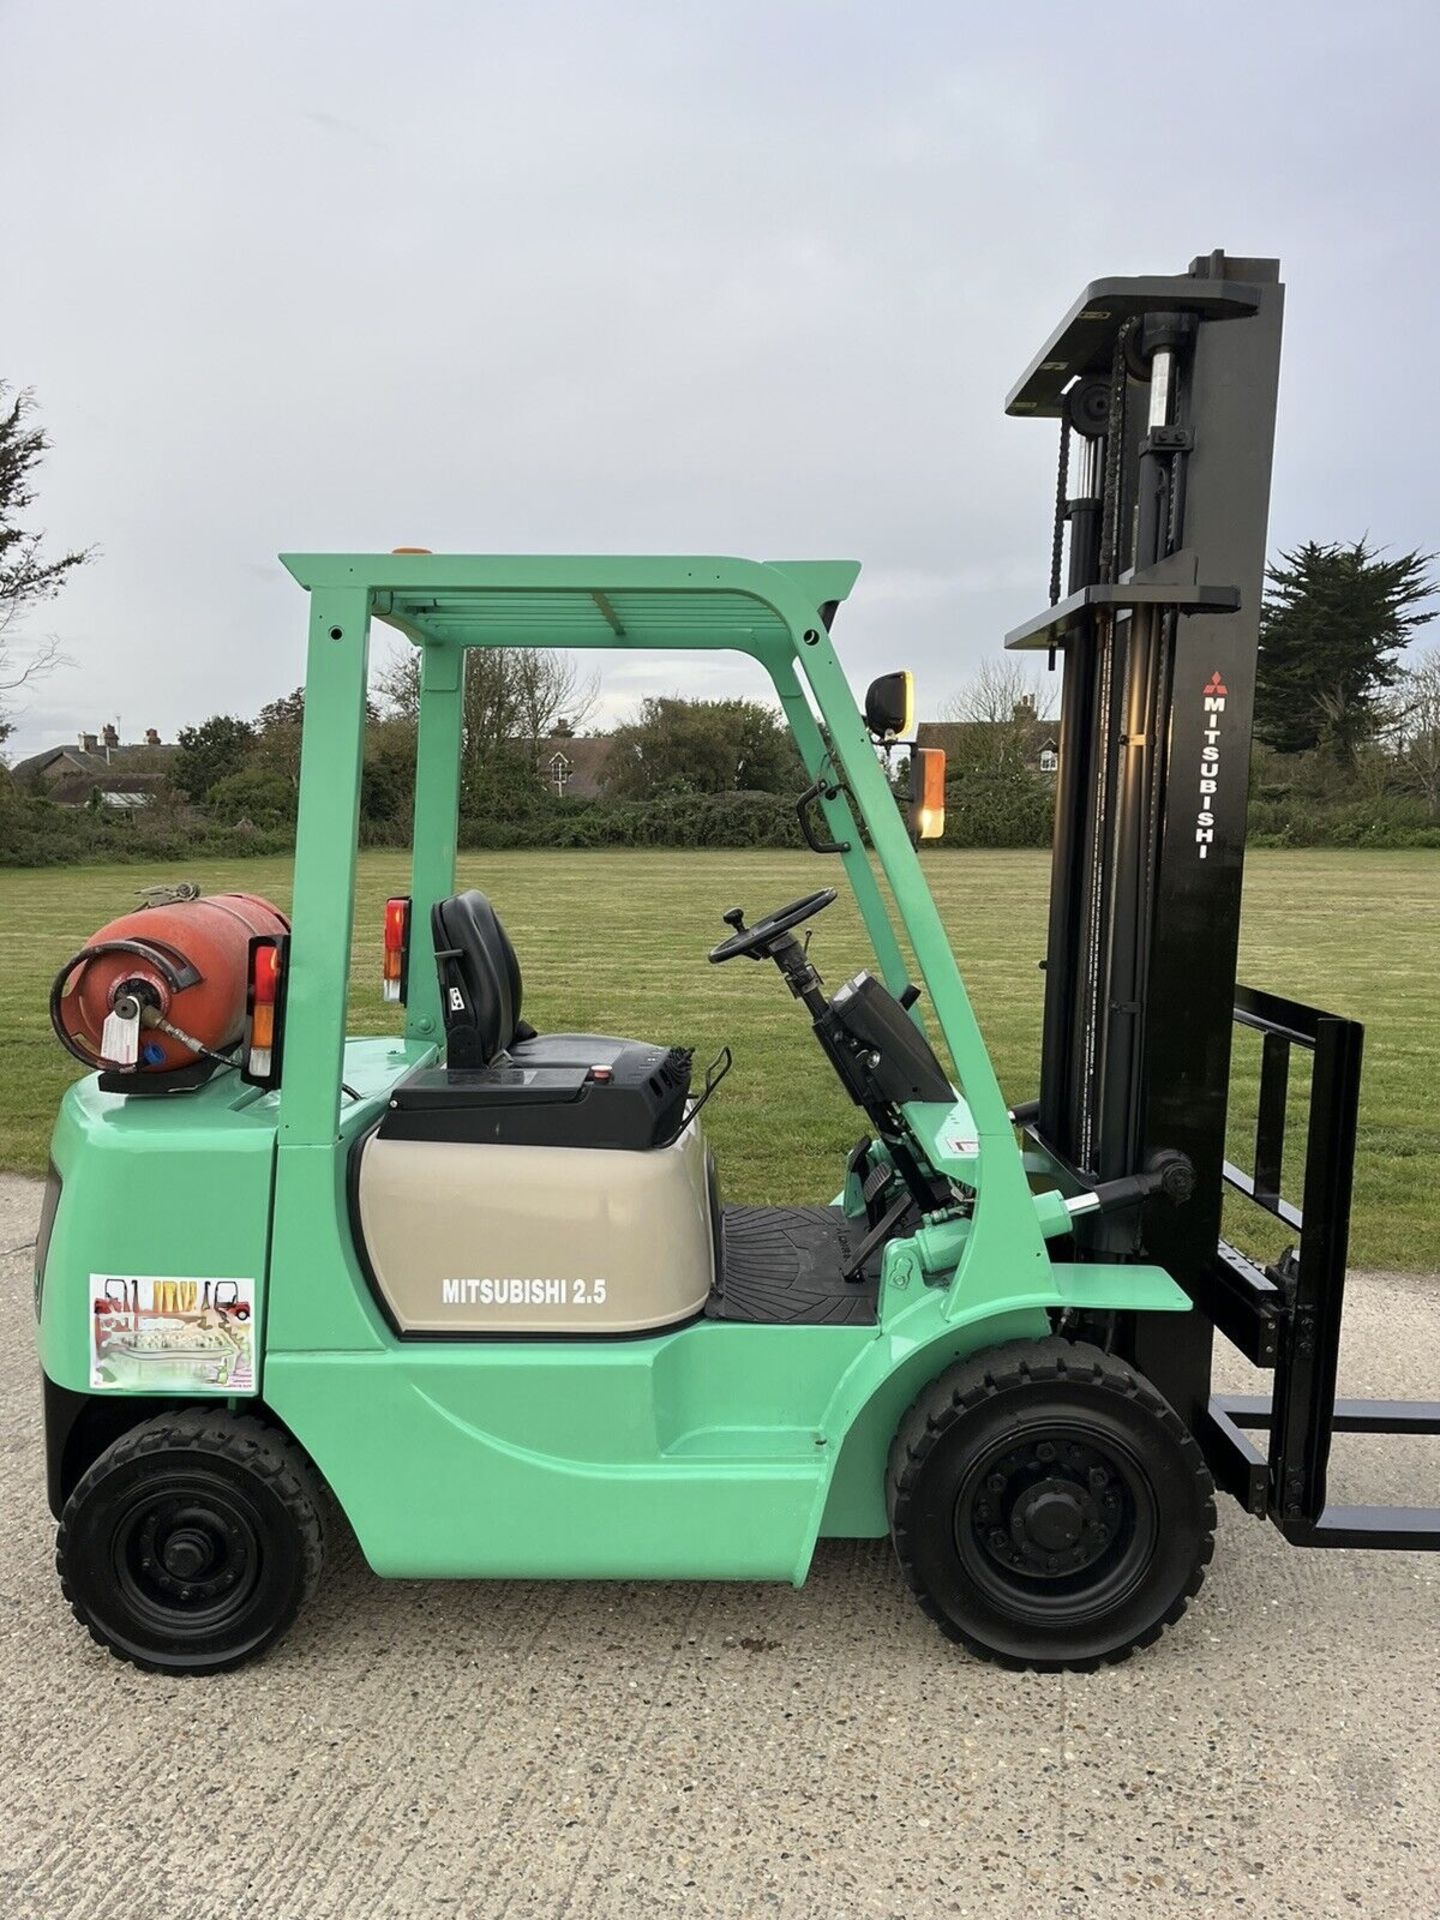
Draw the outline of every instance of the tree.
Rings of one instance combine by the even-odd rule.
[[[592,709],[597,691],[594,679],[581,677],[572,657],[546,649],[471,648],[465,656],[464,720],[465,745],[473,758],[481,760],[496,742],[521,742],[538,756],[540,743],[561,726],[573,735]],[[391,716],[416,721],[419,711],[421,654],[419,648],[407,648],[379,678],[382,706]]]
[[[598,690],[595,676],[582,676],[572,655],[545,649],[503,650],[509,656],[505,664],[513,680],[517,724],[514,732],[530,750],[537,770],[540,763],[542,742],[556,734],[572,738],[592,710]]]
[[[254,729],[250,722],[228,715],[214,715],[198,726],[179,729],[177,736],[179,746],[171,776],[175,786],[195,804],[203,803],[213,786],[242,770],[254,738]]]
[[[415,728],[400,718],[381,719],[367,726],[362,776],[361,815],[370,824],[380,826],[402,826],[410,819],[413,810],[415,775]]]
[[[1285,554],[1266,571],[1269,585],[1262,607],[1255,724],[1257,737],[1283,754],[1320,749],[1348,771],[1354,767],[1359,749],[1375,735],[1381,719],[1384,692],[1399,678],[1397,656],[1414,630],[1434,617],[1434,611],[1416,611],[1436,588],[1429,571],[1435,557],[1416,550],[1390,559],[1363,539],[1351,545],[1309,542]]]
[[[1029,771],[1037,749],[1037,735],[1055,725],[1050,714],[1050,686],[1018,659],[1006,657],[984,661],[971,681],[943,704],[942,716],[959,726],[951,772],[1009,778]]]
[[[606,772],[606,791],[620,797],[649,798],[668,793],[719,793],[743,791],[792,792],[806,784],[802,765],[786,725],[775,710],[750,699],[690,700],[672,696],[645,699],[637,716],[616,730]]]
[[[231,825],[246,821],[259,828],[272,828],[293,823],[296,812],[296,793],[293,785],[284,775],[259,765],[249,765],[216,781],[207,794],[207,805],[217,819]]]
[[[1402,672],[1395,704],[1395,725],[1398,769],[1403,783],[1423,798],[1431,815],[1440,819],[1440,649],[1431,648]]]
[[[302,729],[304,717],[304,686],[296,688],[289,694],[266,703],[260,710],[253,725],[257,737],[263,738],[267,733]]]
[[[464,813],[508,814],[538,803],[543,793],[540,770],[542,744],[562,722],[574,732],[593,706],[597,686],[580,674],[571,656],[546,649],[472,648],[465,656],[461,762],[461,808]],[[408,649],[380,679],[381,696],[390,718],[415,725],[419,715],[421,655],[419,649]]]
[[[35,501],[32,476],[50,445],[43,429],[33,424],[34,400],[28,391],[17,392],[5,407],[6,388],[0,383],[0,744],[13,729],[4,709],[4,698],[60,663],[62,657],[53,639],[30,648],[25,658],[11,637],[12,626],[37,604],[56,595],[74,569],[90,558],[89,550],[76,550],[51,559],[42,554],[43,532],[24,529],[16,522]]]
[[[304,711],[304,689],[298,687],[289,694],[267,703],[260,710],[253,724],[253,739],[249,751],[249,759],[267,771],[276,774],[298,789]]]

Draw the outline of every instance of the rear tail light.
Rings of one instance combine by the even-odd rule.
[[[282,1063],[288,936],[257,936],[250,941],[245,1033],[241,1077],[249,1084],[270,1088],[279,1085]]]
[[[384,1000],[391,1003],[405,1002],[408,983],[409,931],[411,901],[409,897],[392,897],[386,901],[384,916],[382,990]]]

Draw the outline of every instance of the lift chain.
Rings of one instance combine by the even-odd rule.
[[[1051,559],[1050,586],[1050,606],[1056,605],[1062,596],[1062,563],[1064,532],[1068,509],[1068,488],[1070,421],[1068,411],[1062,412],[1061,419]]]
[[[1112,582],[1117,578],[1123,444],[1125,439],[1127,384],[1126,347],[1135,322],[1131,319],[1124,322],[1117,334],[1112,365],[1110,397],[1108,405],[1099,575],[1102,582]]]

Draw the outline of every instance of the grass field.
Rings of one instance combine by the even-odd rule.
[[[462,855],[461,880],[492,893],[513,936],[525,972],[527,1016],[539,1027],[610,1031],[693,1045],[701,1063],[731,1043],[736,1067],[706,1115],[728,1197],[761,1202],[829,1198],[859,1126],[774,969],[740,962],[712,970],[704,953],[724,931],[719,913],[738,902],[752,915],[814,888],[818,865],[804,853],[621,853]],[[1241,979],[1367,1021],[1367,1050],[1352,1256],[1358,1266],[1440,1271],[1440,860],[1434,853],[1260,853],[1249,858]],[[176,874],[135,867],[0,872],[0,1168],[41,1173],[54,1106],[76,1067],[50,1034],[44,1006],[51,974],[97,925],[132,905],[136,887]],[[1009,1098],[1031,1098],[1036,1080],[1048,857],[1042,853],[929,852],[926,867]],[[380,910],[387,893],[405,890],[405,863],[399,854],[369,853],[360,860],[350,1030],[384,1032],[399,1024],[378,993]],[[858,918],[845,894],[814,926],[814,957],[832,986],[868,959]],[[289,860],[257,859],[196,871],[207,891],[240,886],[289,905]],[[1254,1058],[1241,1039],[1235,1101],[1238,1125],[1253,1087]]]

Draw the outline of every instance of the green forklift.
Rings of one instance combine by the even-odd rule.
[[[1040,1100],[1013,1107],[1001,1091],[916,849],[943,826],[944,764],[913,741],[909,675],[885,675],[856,706],[830,635],[859,571],[851,562],[386,554],[286,556],[310,610],[293,924],[264,906],[176,892],[103,931],[56,977],[55,1031],[93,1069],[61,1103],[35,1268],[50,1488],[62,1589],[95,1641],[144,1669],[193,1674],[235,1668],[279,1638],[319,1580],[327,1517],[337,1505],[375,1573],[410,1578],[804,1580],[820,1538],[892,1538],[902,1573],[935,1623],[972,1653],[1016,1668],[1090,1670],[1152,1643],[1198,1591],[1213,1550],[1216,1481],[1297,1541],[1440,1546],[1440,1516],[1325,1507],[1334,1389],[1359,1029],[1234,985],[1245,780],[1280,327],[1275,264],[1206,257],[1182,275],[1091,286],[1012,394],[1011,410],[1063,423],[1052,607],[1010,640],[1067,655]],[[644,1036],[535,1031],[523,1017],[523,964],[485,892],[457,885],[456,837],[465,663],[473,647],[738,650],[768,672],[810,782],[796,804],[804,839],[858,903],[874,964],[833,987],[821,975],[829,884],[754,914],[720,900],[710,964],[770,961],[859,1115],[859,1138],[828,1193],[806,1207],[724,1205],[701,1114],[729,1070],[729,1049],[701,1075],[662,1006]],[[385,907],[384,991],[405,1008],[402,1037],[346,1034],[368,644],[378,619],[421,652],[411,891]],[[1275,1075],[1301,1045],[1318,1048],[1303,1231],[1287,1264],[1264,1273],[1219,1236],[1226,1182],[1300,1229],[1302,1211],[1279,1197]],[[1224,1161],[1229,1035],[1237,1013],[1266,1032],[1267,1085],[1253,1177]],[[1278,1372],[1274,1403],[1227,1401],[1209,1392],[1214,1329]],[[1368,1419],[1440,1432],[1440,1409],[1387,1407]],[[908,819],[883,760],[910,746]]]

